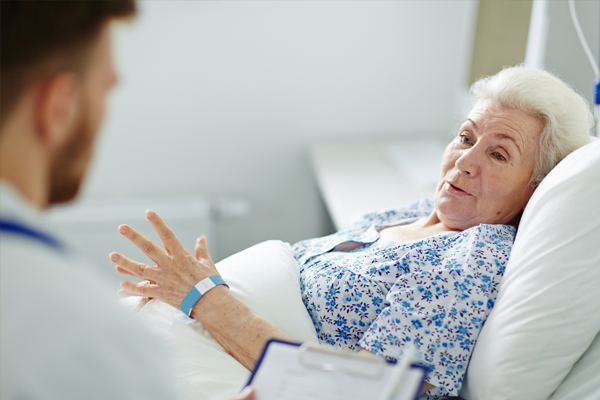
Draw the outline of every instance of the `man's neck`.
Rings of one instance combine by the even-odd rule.
[[[46,208],[48,199],[48,170],[49,156],[45,153],[43,148],[37,143],[34,135],[30,132],[25,131],[19,132],[11,130],[12,126],[5,126],[0,134],[0,178],[12,184],[31,204],[40,209]]]

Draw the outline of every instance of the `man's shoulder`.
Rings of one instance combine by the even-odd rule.
[[[1,297],[0,304],[2,319],[1,332],[3,393],[22,394],[35,398],[36,388],[44,391],[44,397],[80,398],[87,397],[84,391],[94,387],[106,397],[126,397],[123,393],[137,394],[133,398],[142,398],[141,393],[147,398],[166,398],[170,392],[170,376],[165,358],[158,343],[145,327],[117,303],[115,290],[97,281],[82,259],[73,254],[64,253],[42,243],[20,239],[12,235],[2,235],[0,242]]]
[[[27,326],[33,326],[37,324],[51,324],[46,328],[63,330],[68,335],[68,328],[77,325],[81,332],[86,331],[92,337],[98,335],[97,329],[104,330],[111,329],[117,331],[138,330],[139,324],[131,320],[130,316],[117,302],[116,290],[97,278],[85,259],[73,253],[61,252],[39,243],[16,240],[11,237],[1,237],[0,268],[2,278],[0,282],[1,287],[3,327],[5,318],[18,319]]]

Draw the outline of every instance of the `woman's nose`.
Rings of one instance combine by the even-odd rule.
[[[464,151],[459,158],[455,161],[455,165],[458,170],[462,173],[468,176],[475,176],[479,171],[479,161],[475,150],[474,147]]]

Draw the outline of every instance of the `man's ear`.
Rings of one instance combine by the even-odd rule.
[[[40,140],[46,144],[49,148],[54,149],[61,147],[68,137],[77,118],[78,112],[80,93],[80,82],[77,76],[72,73],[60,73],[52,76],[40,84],[37,94],[36,103],[34,114],[36,132]]]

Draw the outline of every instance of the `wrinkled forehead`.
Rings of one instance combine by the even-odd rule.
[[[524,112],[520,110],[505,108],[490,99],[479,102],[475,105],[463,123],[473,125],[475,129],[480,131],[491,130],[491,133],[498,133],[519,135],[523,142],[537,142],[544,125],[541,119]]]

